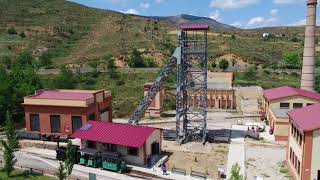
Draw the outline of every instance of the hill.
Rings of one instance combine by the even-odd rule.
[[[208,24],[212,30],[218,31],[216,30],[223,31],[230,31],[239,30],[238,28],[225,24],[219,22],[210,18],[204,17],[194,16],[192,15],[183,14],[175,16],[159,17],[149,17],[158,19],[171,23],[178,25],[187,23],[202,24]]]

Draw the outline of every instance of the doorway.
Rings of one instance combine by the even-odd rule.
[[[317,180],[320,180],[320,170],[318,170],[318,175]]]
[[[151,147],[151,153],[152,155],[156,155],[160,154],[160,144],[156,142],[152,144]]]

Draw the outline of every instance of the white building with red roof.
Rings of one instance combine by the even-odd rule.
[[[302,180],[320,180],[320,104],[310,106],[306,107],[289,111],[288,115],[290,120],[290,130],[288,138],[287,161],[291,174],[295,179]]]
[[[39,133],[42,135],[50,135],[57,136],[64,135],[69,136],[89,120],[107,121],[108,122],[112,121],[112,99],[111,92],[102,90],[93,91],[87,90],[48,90],[45,89],[36,91],[34,95],[24,97],[25,120],[27,132]]]
[[[156,128],[141,126],[137,126],[126,124],[111,123],[98,121],[89,121],[81,128],[74,133],[71,137],[81,139],[80,152],[85,152],[112,153],[118,153],[121,155],[121,159],[124,159],[127,163],[137,165],[142,165],[142,166],[147,164],[148,158],[153,159],[152,156],[159,157],[158,155],[161,153],[161,130]]]
[[[275,137],[276,141],[285,141],[288,139],[289,119],[288,114],[287,116],[288,111],[293,109],[300,108],[318,103],[320,103],[320,93],[318,93],[306,90],[296,88],[287,86],[275,88],[269,89],[264,91],[264,98],[265,100],[264,105],[264,109],[266,116],[267,121],[268,121],[270,126],[273,130]]]

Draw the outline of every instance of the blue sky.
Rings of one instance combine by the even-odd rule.
[[[218,21],[243,28],[252,28],[268,26],[291,25],[301,25],[305,23],[306,9],[306,0],[69,0],[92,7],[104,9],[108,9],[133,14],[152,16],[169,16],[181,14],[188,14],[209,17]]]

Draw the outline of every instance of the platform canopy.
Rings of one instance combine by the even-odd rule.
[[[209,29],[209,25],[207,24],[181,24],[180,26],[179,24],[179,29],[186,30],[207,30]]]

